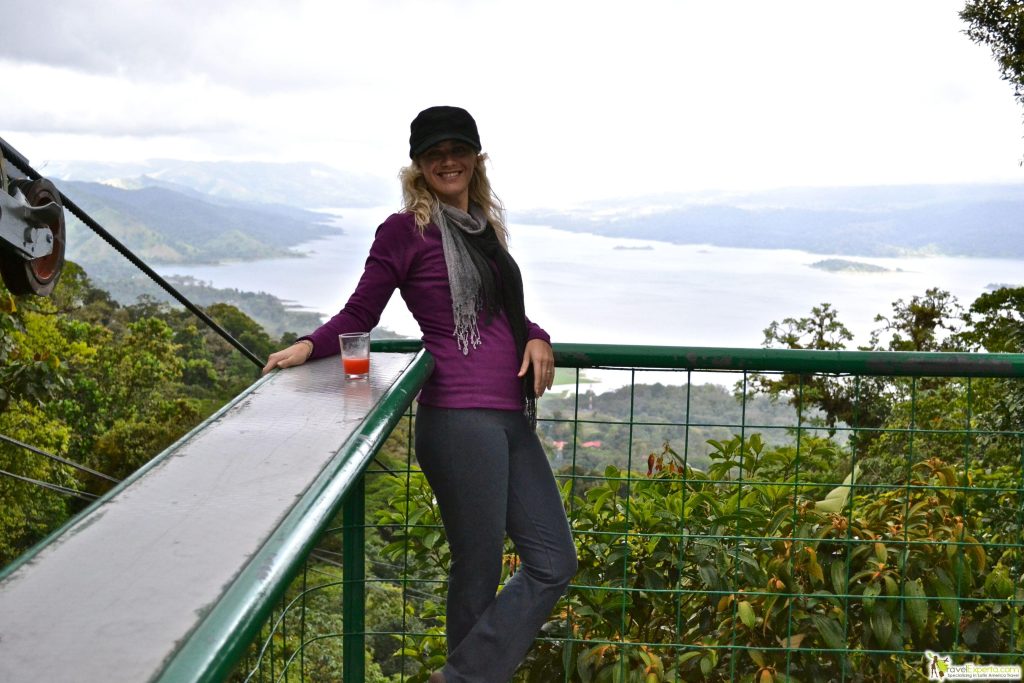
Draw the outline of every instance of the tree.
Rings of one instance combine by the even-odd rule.
[[[965,328],[958,336],[966,348],[998,353],[1024,353],[1024,287],[1004,287],[981,295],[972,303],[969,312],[964,316]],[[1015,430],[1024,422],[1024,387],[1018,379],[990,379],[974,383],[975,402],[984,407],[978,420],[979,427],[988,429],[991,433],[980,440],[992,460],[1013,461],[1019,452],[1019,445],[1015,451],[1013,441],[999,434]]]
[[[1005,287],[980,295],[974,302],[965,318],[967,328],[960,335],[961,339],[973,348],[984,348],[987,352],[1024,353],[1024,287],[1009,288]]]
[[[833,433],[839,423],[864,427],[875,427],[880,419],[867,403],[860,385],[846,377],[821,374],[784,373],[780,375],[753,373],[749,384],[754,392],[763,392],[774,400],[787,395],[791,404],[806,411],[813,407],[824,413],[824,421]],[[798,319],[786,318],[780,323],[774,321],[764,330],[765,338],[762,345],[766,348],[778,348],[820,350],[841,350],[846,348],[846,342],[853,341],[853,335],[838,318],[838,313],[828,302],[812,308],[810,316]]]
[[[878,314],[874,321],[884,323],[883,327],[872,332],[870,346],[871,350],[882,350],[879,341],[883,335],[889,334],[888,351],[950,351],[959,350],[958,339],[958,321],[962,319],[962,310],[956,298],[947,291],[931,287],[921,296],[914,295],[908,304],[900,298],[892,304],[893,314],[888,317]],[[946,336],[940,337],[939,330],[946,330]]]
[[[820,306],[813,307],[810,316],[798,319],[786,318],[780,323],[774,321],[764,330],[765,340],[762,346],[769,348],[780,346],[791,349],[837,350],[846,348],[845,343],[854,339],[849,329],[838,319],[838,312],[828,303],[824,303]]]
[[[0,284],[0,412],[6,411],[10,402],[24,399],[40,404],[53,394],[63,381],[59,360],[46,350],[34,350],[26,344],[26,325],[32,310],[26,305],[22,305]]]
[[[1024,105],[1024,7],[1019,0],[968,0],[959,17],[969,25],[965,32],[972,41],[990,47],[999,66],[1002,78],[1014,86],[1016,99]]]

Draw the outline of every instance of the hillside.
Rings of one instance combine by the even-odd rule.
[[[100,224],[147,263],[212,263],[224,260],[242,260],[299,255],[290,249],[297,244],[340,232],[330,216],[285,205],[255,204],[235,199],[206,195],[190,188],[168,184],[127,189],[93,182],[59,181],[60,188]],[[171,303],[172,299],[87,227],[68,214],[68,258],[86,267],[94,281],[125,306],[135,303],[140,296]],[[287,332],[304,333],[320,323],[320,315],[302,310],[267,293],[218,288],[189,278],[171,278],[173,284],[187,297],[202,306],[224,301],[238,307],[275,337]]]
[[[249,260],[290,254],[287,247],[336,232],[338,228],[328,224],[330,218],[318,213],[290,207],[224,201],[162,187],[146,187],[130,190],[92,182],[60,181],[58,186],[82,208],[134,252],[150,263],[210,263],[226,260]],[[72,219],[68,231],[68,258],[93,266],[121,258],[89,229]]]
[[[600,471],[607,465],[635,469],[645,466],[648,453],[659,450],[667,442],[698,469],[704,469],[710,464],[708,439],[727,440],[739,433],[745,420],[747,434],[755,430],[772,446],[792,445],[797,418],[794,408],[785,401],[775,402],[763,395],[749,396],[745,408],[733,392],[719,384],[683,385],[666,385],[655,383],[621,388],[601,394],[585,393],[578,400],[574,395],[550,393],[544,397],[540,407],[542,419],[538,428],[547,444],[559,441],[570,444],[575,440],[580,444],[575,453],[555,453],[555,464],[567,464],[572,457],[576,465],[585,469]],[[815,424],[820,416],[815,409],[804,413],[804,426]],[[576,414],[581,421],[574,431],[566,420]],[[821,434],[808,429],[808,434]]]

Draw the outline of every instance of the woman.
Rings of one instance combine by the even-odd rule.
[[[431,676],[430,683],[500,683],[508,681],[575,573],[576,554],[557,486],[532,424],[535,398],[551,387],[555,365],[548,335],[525,317],[521,274],[508,250],[501,204],[488,183],[476,123],[467,111],[454,107],[433,107],[420,112],[411,124],[410,165],[401,171],[405,212],[390,216],[378,230],[358,286],[342,311],[307,337],[270,356],[264,372],[339,353],[337,334],[372,329],[396,287],[422,330],[424,346],[435,358],[435,370],[420,392],[415,429],[416,457],[436,495],[451,551],[446,624],[449,656],[443,668]],[[522,559],[521,568],[496,596],[502,565],[503,541],[507,531]]]

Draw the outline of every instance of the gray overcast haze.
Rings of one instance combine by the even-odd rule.
[[[493,181],[510,208],[559,207],[598,198],[798,186],[963,182],[1021,182],[1022,116],[987,49],[970,43],[957,15],[963,0],[653,2],[498,2],[193,0],[54,0],[38,3],[3,1],[4,40],[0,43],[5,105],[0,111],[0,134],[38,165],[61,159],[132,161],[153,158],[315,161],[390,179],[407,159],[408,123],[418,110],[433,104],[458,104],[473,112],[492,161]]]

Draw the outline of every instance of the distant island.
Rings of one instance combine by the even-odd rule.
[[[871,264],[841,259],[824,259],[811,264],[810,267],[832,272],[847,272],[872,273],[893,272],[892,270],[884,267]]]
[[[613,247],[613,250],[619,250],[642,251],[650,251],[655,248],[649,245],[637,246],[617,245]]]
[[[985,286],[985,291],[995,291],[1001,289],[1014,289],[1024,287],[1024,284],[995,283],[991,283]]]

